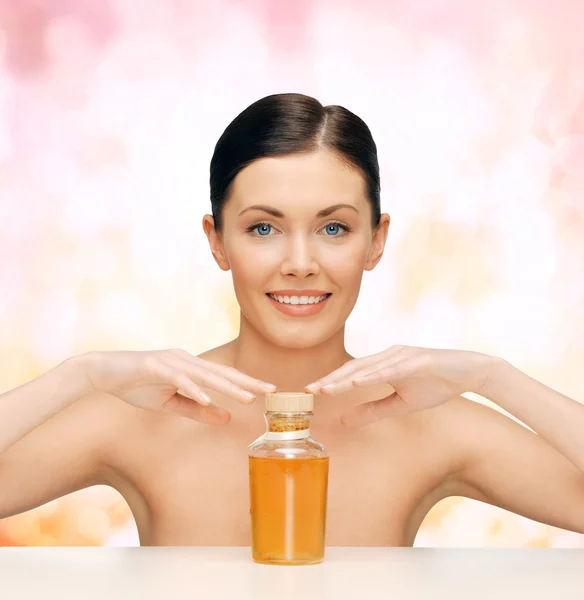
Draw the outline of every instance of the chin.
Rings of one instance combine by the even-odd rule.
[[[306,349],[318,346],[330,339],[339,329],[339,327],[332,327],[319,326],[316,323],[311,325],[304,325],[285,328],[280,325],[259,329],[268,340],[275,345],[282,348],[297,349]]]

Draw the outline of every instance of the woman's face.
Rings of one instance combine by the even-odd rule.
[[[235,292],[244,318],[265,338],[282,347],[305,348],[323,343],[341,329],[356,303],[364,270],[371,270],[381,258],[390,218],[384,214],[377,230],[372,229],[372,212],[363,177],[328,151],[314,153],[259,159],[241,171],[234,180],[229,199],[223,208],[223,230],[219,236],[214,230],[212,216],[205,215],[204,226],[215,258],[222,269],[232,271]]]

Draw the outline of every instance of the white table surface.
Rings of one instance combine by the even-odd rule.
[[[228,599],[249,600],[377,599],[463,599],[468,600],[497,599],[584,599],[584,549],[450,549],[402,548],[328,548],[324,562],[319,565],[301,567],[258,565],[251,560],[249,548],[145,547],[141,548],[0,548],[0,599],[5,600],[36,599],[123,600],[138,599]]]

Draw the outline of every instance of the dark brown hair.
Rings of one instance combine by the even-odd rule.
[[[223,207],[228,200],[230,187],[237,174],[255,160],[262,158],[312,152],[324,148],[333,152],[349,166],[358,170],[365,179],[368,197],[372,206],[372,226],[377,228],[380,218],[380,179],[376,145],[367,124],[358,116],[341,106],[334,105],[324,106],[314,98],[302,94],[287,93],[267,96],[253,103],[237,116],[227,127],[216,144],[210,167],[210,184],[212,211],[216,230],[220,232],[222,225],[221,215]]]

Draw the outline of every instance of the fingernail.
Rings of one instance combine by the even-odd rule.
[[[265,383],[267,384],[263,384],[264,389],[266,389],[270,391],[275,391],[277,388],[277,386],[273,384],[271,384]]]
[[[253,393],[246,391],[243,392],[246,397],[251,400],[255,400],[256,398],[256,397]]]
[[[204,392],[203,393],[201,390],[200,395],[207,404],[211,404],[212,402],[211,397],[210,399],[209,395]]]

